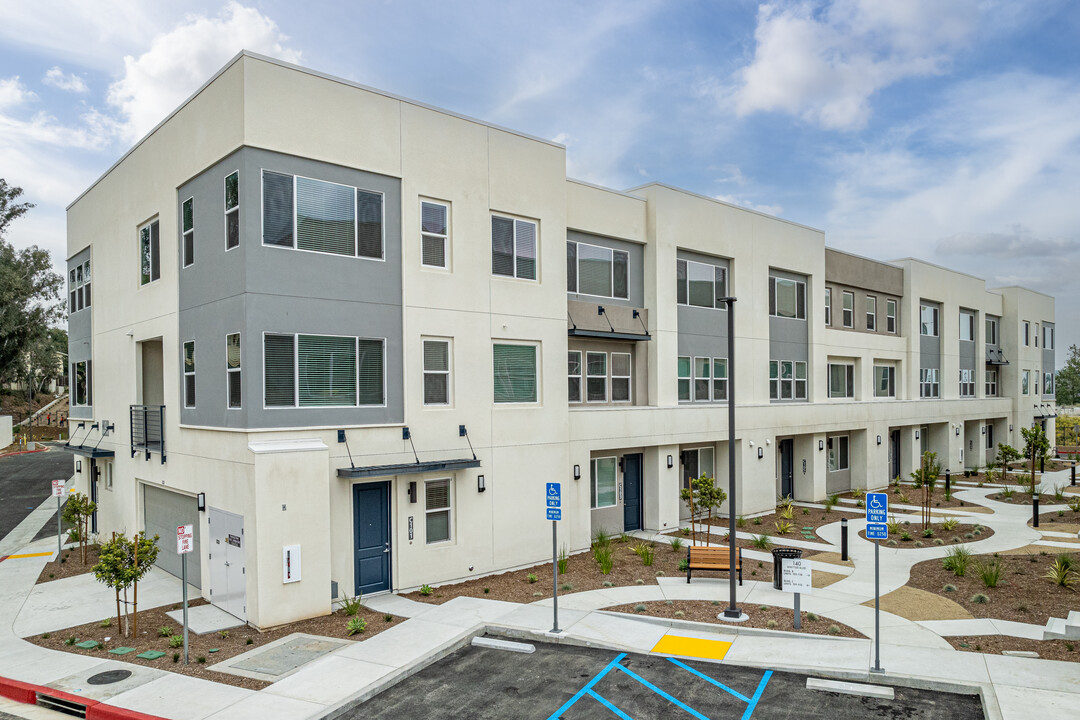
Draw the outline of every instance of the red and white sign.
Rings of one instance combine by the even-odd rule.
[[[177,554],[186,554],[192,552],[193,548],[193,525],[189,525],[177,526]]]
[[[63,497],[64,494],[65,482],[64,480],[52,480],[52,497]]]

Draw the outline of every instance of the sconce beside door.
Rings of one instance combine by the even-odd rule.
[[[669,469],[673,468],[673,456],[668,454],[667,459],[667,468]]]
[[[580,465],[576,464],[573,467],[573,480],[580,480],[581,474]]]

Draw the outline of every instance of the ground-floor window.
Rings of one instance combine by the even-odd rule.
[[[827,438],[827,453],[828,471],[831,472],[841,471],[849,469],[849,439],[847,435],[841,436],[832,436]]]
[[[425,484],[425,538],[427,544],[445,542],[451,540],[451,516],[452,506],[451,479],[428,480]]]
[[[689,487],[689,480],[699,478],[704,474],[715,479],[714,468],[714,447],[702,447],[683,451],[682,456],[684,471],[684,487]]]
[[[616,506],[617,502],[617,459],[613,457],[604,457],[591,460],[591,476],[590,480],[591,498],[591,508],[596,509]]]

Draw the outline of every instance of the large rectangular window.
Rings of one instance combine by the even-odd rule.
[[[447,268],[449,233],[449,225],[448,220],[449,208],[446,204],[427,201],[422,201],[421,206],[421,264],[426,267]]]
[[[72,383],[71,404],[74,406],[79,406],[83,407],[92,405],[92,382],[91,361],[88,360],[71,363],[71,377]]]
[[[586,394],[587,402],[607,402],[607,354],[602,352],[586,352]]]
[[[940,395],[939,380],[939,370],[936,368],[920,368],[920,398],[938,398]]]
[[[826,326],[831,326],[831,304],[832,295],[831,288],[826,288],[825,291],[824,307],[825,311],[825,322]]]
[[[726,268],[712,264],[679,259],[677,263],[677,300],[678,304],[709,308],[721,308],[726,306],[721,300],[727,295]]]
[[[843,317],[842,320],[844,328],[853,328],[854,308],[854,292],[843,291],[842,296]]]
[[[975,369],[959,369],[959,395],[962,397],[975,397]]]
[[[195,407],[196,380],[195,373],[195,341],[188,341],[183,344],[183,365],[184,387],[184,403],[185,407],[191,408]]]
[[[829,436],[826,441],[827,445],[827,469],[830,473],[849,469],[849,439],[847,435],[841,436]]]
[[[681,454],[681,461],[683,465],[684,474],[683,487],[689,487],[688,479],[696,479],[705,476],[715,479],[714,468],[714,447],[701,447],[685,450]]]
[[[998,370],[985,370],[985,393],[987,397],[996,397],[998,393]]]
[[[803,400],[807,398],[807,363],[803,361],[794,361],[772,360],[769,364],[770,399],[775,400]]]
[[[450,405],[450,344],[448,340],[423,340],[423,396],[425,405]]]
[[[929,336],[938,337],[938,307],[922,304],[920,307],[920,334],[924,336]]]
[[[493,344],[493,369],[494,403],[536,403],[538,399],[537,364],[537,346],[532,344]]]
[[[531,280],[537,280],[537,224],[529,221],[494,215],[491,217],[492,241],[492,274]]]
[[[873,296],[866,296],[865,302],[866,306],[866,329],[869,331],[876,331],[877,304],[877,298]]]
[[[891,366],[880,366],[874,365],[874,391],[875,397],[895,397],[895,367]]]
[[[383,194],[336,183],[263,170],[263,244],[317,252],[374,259],[383,259]]]
[[[961,312],[959,318],[959,339],[962,341],[975,341],[975,317],[973,313]]]
[[[887,325],[886,329],[888,333],[893,334],[897,333],[897,304],[895,300],[889,299],[886,302]]]
[[[572,350],[568,352],[568,401],[571,403],[582,403],[582,352]]]
[[[769,280],[770,286],[770,315],[778,317],[805,319],[805,283],[775,276],[770,276]]]
[[[691,393],[692,379],[692,359],[688,356],[681,356],[677,358],[678,388],[678,401],[691,401],[692,397]]]
[[[267,407],[346,407],[384,404],[384,340],[348,336],[268,334],[264,336],[265,403]]]
[[[985,321],[985,343],[988,345],[998,345],[998,337],[997,328],[998,330],[997,320],[989,317]]]
[[[228,408],[233,409],[241,408],[242,402],[241,337],[239,333],[234,333],[226,335],[226,360],[227,380]]]
[[[193,197],[184,201],[182,205],[182,227],[181,225],[182,234],[181,243],[183,255],[183,266],[188,267],[194,263],[194,212],[193,205],[194,201]]]
[[[88,260],[69,271],[69,313],[77,312],[91,306],[91,272],[90,261]]]
[[[239,212],[239,173],[236,171],[227,176],[224,181],[224,201],[225,223],[226,251],[238,246],[240,239]]]
[[[829,378],[829,398],[854,398],[854,382],[853,378],[854,366],[850,364],[841,364],[831,363],[828,366]]]
[[[449,541],[451,537],[452,483],[450,479],[440,479],[425,481],[425,538],[426,544],[430,544]]]
[[[140,285],[145,285],[160,279],[160,249],[159,222],[155,220],[139,228],[140,278]]]
[[[568,277],[568,292],[608,298],[628,299],[629,273],[629,254],[624,251],[583,243],[567,242]]]
[[[617,459],[613,457],[592,458],[590,477],[590,508],[595,509],[613,507],[617,504]]]

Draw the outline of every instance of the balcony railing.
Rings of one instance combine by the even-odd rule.
[[[149,461],[152,451],[160,454],[162,464],[166,462],[164,424],[165,405],[131,405],[130,410],[131,444],[131,454],[133,458],[138,452],[145,452],[145,459]]]

